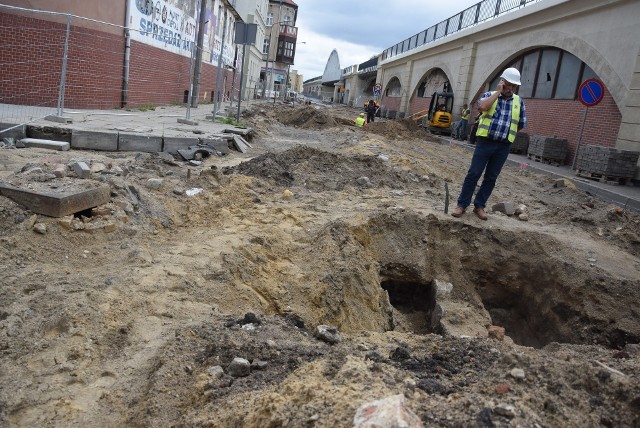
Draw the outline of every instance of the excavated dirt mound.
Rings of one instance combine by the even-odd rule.
[[[364,128],[366,131],[381,135],[391,139],[400,137],[409,138],[424,138],[428,137],[431,141],[432,137],[414,120],[410,119],[400,119],[398,120],[375,121],[366,125]]]
[[[266,153],[234,167],[226,168],[223,172],[227,174],[242,174],[267,180],[273,184],[282,187],[303,187],[311,191],[343,190],[345,186],[364,187],[380,187],[384,186],[402,189],[414,183],[418,183],[423,179],[414,173],[406,173],[392,168],[379,156],[364,156],[358,155],[348,157],[304,146],[299,146],[281,153]]]
[[[314,129],[326,128],[336,126],[337,123],[333,116],[318,108],[311,106],[303,106],[301,107],[288,109],[288,111],[283,111],[283,114],[278,116],[279,121],[286,125],[303,128]]]

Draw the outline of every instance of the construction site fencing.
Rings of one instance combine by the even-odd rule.
[[[127,36],[135,30],[118,25],[68,14],[36,10],[0,5],[0,67],[3,71],[0,80],[0,139],[5,131],[48,117],[57,118],[67,116],[73,120],[74,114],[88,114],[86,110],[131,109],[147,110],[159,105],[184,105],[191,101],[194,64],[198,51],[194,41],[164,38],[164,43],[182,47],[180,54],[141,43]],[[198,100],[199,104],[213,104],[217,74],[217,54],[204,50],[201,57],[211,59],[202,63]],[[222,67],[224,71],[220,94],[221,101],[237,98],[240,79],[232,69]],[[75,113],[73,109],[85,109]]]
[[[382,56],[382,60],[386,60],[437,40],[488,20],[492,19],[541,0],[484,0],[459,13],[424,30],[383,51]]]

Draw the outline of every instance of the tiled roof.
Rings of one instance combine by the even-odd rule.
[[[298,6],[293,0],[282,0],[283,4],[287,4],[287,5],[295,7],[297,10]],[[270,0],[271,3],[280,3],[280,0]]]

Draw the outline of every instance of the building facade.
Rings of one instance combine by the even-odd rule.
[[[256,43],[246,46],[245,55],[242,65],[244,71],[242,87],[243,89],[242,99],[245,100],[254,98],[261,93],[261,75],[263,71],[264,64],[263,55],[263,44],[269,29],[266,24],[267,14],[269,6],[269,0],[235,0],[235,5],[236,9],[244,21],[249,24],[256,24],[257,28]],[[239,45],[239,49],[243,48]]]
[[[73,0],[61,0],[54,2],[43,0],[5,0],[0,7],[0,39],[16,41],[0,52],[0,66],[7,71],[0,87],[0,103],[46,106],[59,103],[58,91],[62,89],[65,107],[100,109],[183,103],[191,94],[200,8],[200,2],[177,0],[167,0],[162,3],[148,0],[123,0],[104,2],[80,2]],[[233,37],[236,22],[240,17],[229,0],[204,0],[207,2],[202,53],[199,100],[211,101],[218,81],[226,97],[232,92],[236,52]],[[46,68],[37,73],[33,71],[44,55],[47,59]],[[218,72],[223,73],[222,79],[217,78]],[[218,71],[218,57],[222,65]]]
[[[269,0],[269,9],[267,15],[267,32],[263,44],[263,69],[261,74],[265,96],[271,96],[275,93],[285,89],[288,74],[294,62],[297,39],[297,29],[296,24],[298,12],[298,5],[291,0]]]

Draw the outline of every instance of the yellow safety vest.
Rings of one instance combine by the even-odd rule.
[[[521,108],[520,101],[520,96],[513,94],[511,114],[511,122],[507,138],[510,143],[514,142],[518,130],[518,126],[520,119]],[[478,127],[476,135],[483,137],[488,137],[490,128],[495,110],[499,99],[496,99],[489,110],[483,113],[478,124]]]
[[[467,120],[468,121],[470,113],[470,109],[466,108],[468,109],[463,110],[461,119],[463,120]]]
[[[354,121],[357,126],[362,127],[366,124],[366,119],[361,117],[359,117],[354,120],[356,121]]]

